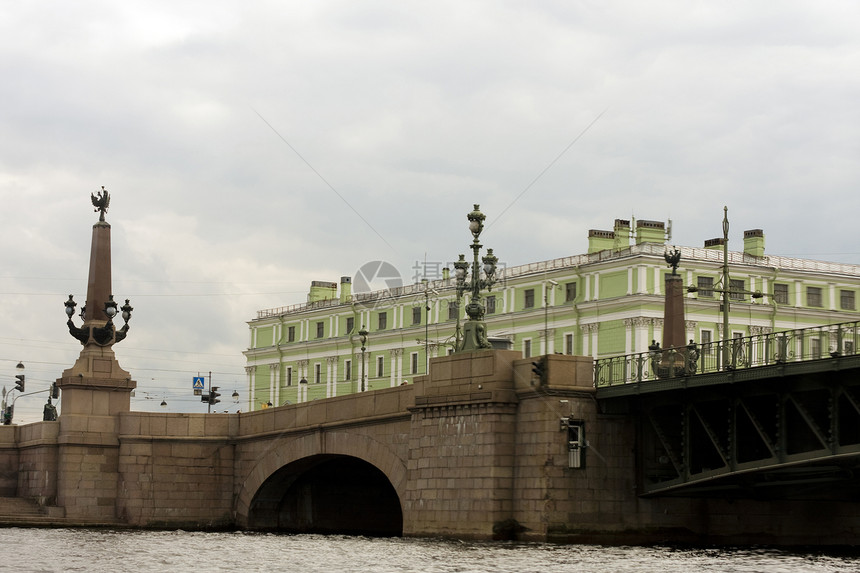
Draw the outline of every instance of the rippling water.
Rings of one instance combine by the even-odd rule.
[[[22,572],[128,571],[168,573],[186,571],[292,571],[304,573],[327,572],[504,573],[561,572],[594,573],[641,572],[679,573],[738,572],[779,573],[860,572],[860,555],[846,556],[764,549],[682,549],[666,547],[609,547],[589,545],[566,545],[463,542],[427,539],[377,539],[341,536],[146,531],[125,530],[0,528],[0,570]]]

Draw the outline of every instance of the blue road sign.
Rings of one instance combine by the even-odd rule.
[[[199,376],[201,377],[194,377],[193,380],[193,389],[196,390],[201,390],[205,388],[205,377]]]

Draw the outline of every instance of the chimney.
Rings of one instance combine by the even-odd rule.
[[[709,239],[704,242],[704,249],[718,250],[716,249],[722,250],[724,243],[724,238],[715,238],[713,239]]]
[[[656,243],[665,244],[665,228],[664,223],[660,221],[638,220],[636,223],[636,244],[647,243]]]
[[[588,254],[596,253],[600,251],[612,249],[615,243],[615,233],[611,231],[593,230],[589,230],[588,235],[589,244],[588,247]]]
[[[341,304],[350,302],[352,297],[351,290],[351,277],[347,276],[342,276],[340,280],[341,287],[340,292],[340,300]]]
[[[630,245],[631,232],[629,220],[616,219],[614,225],[615,243],[614,247],[618,250],[628,248]]]
[[[744,254],[756,257],[763,257],[765,248],[765,240],[762,228],[744,231]]]
[[[312,281],[309,294],[308,295],[308,302],[310,303],[337,298],[337,284],[333,282],[323,281]]]

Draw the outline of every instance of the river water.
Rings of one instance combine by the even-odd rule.
[[[501,573],[612,573],[625,572],[693,573],[728,572],[781,573],[860,572],[860,553],[847,554],[794,551],[760,548],[733,549],[652,547],[621,547],[453,541],[430,539],[396,538],[378,539],[345,536],[289,535],[234,532],[224,533],[90,529],[62,529],[0,528],[0,571],[28,572],[127,571],[168,573],[190,571],[217,571],[244,572],[280,571],[302,573],[328,572]]]

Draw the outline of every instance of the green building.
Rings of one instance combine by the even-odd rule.
[[[250,345],[246,355],[251,410],[400,385],[426,373],[429,359],[452,352],[462,311],[469,299],[467,294],[458,305],[455,280],[445,272],[441,278],[383,291],[353,294],[351,277],[342,277],[340,283],[313,281],[306,303],[260,311],[250,323]],[[553,352],[597,357],[646,351],[652,340],[662,340],[664,274],[671,273],[664,258],[667,245],[664,222],[618,220],[611,231],[590,230],[588,253],[502,269],[492,292],[485,293],[486,321],[491,341],[500,346],[522,351],[524,358]],[[766,255],[764,233],[758,229],[744,232],[744,251],[729,251],[730,291],[760,291],[764,297],[731,294],[729,338],[860,319],[855,299],[860,288],[860,266]],[[686,286],[696,286],[699,291],[685,295],[686,337],[700,344],[723,339],[719,292],[712,290],[721,288],[724,243],[722,238],[704,241],[704,247],[678,247],[682,257],[678,271]],[[364,351],[358,331],[364,327],[367,333]]]

